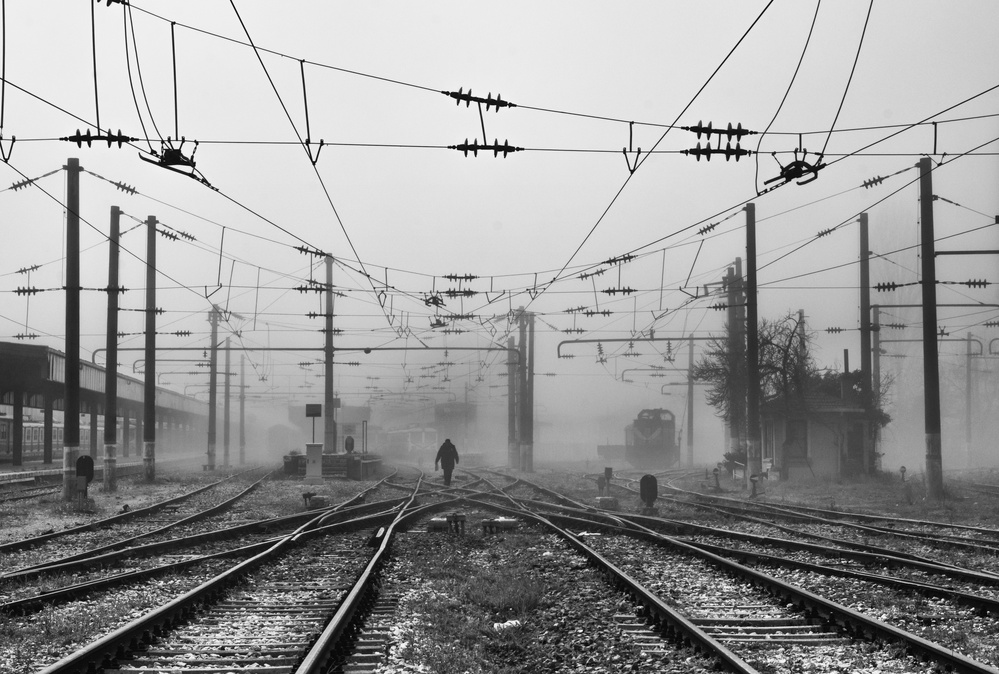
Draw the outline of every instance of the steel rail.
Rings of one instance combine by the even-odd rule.
[[[41,670],[36,674],[81,674],[103,668],[125,655],[151,636],[184,620],[203,603],[219,595],[246,575],[282,553],[295,546],[300,536],[315,528],[328,513],[322,513],[301,526],[294,532],[282,537],[267,548],[156,609],[140,617]],[[343,527],[356,526],[355,522],[349,521],[334,526]]]
[[[640,530],[627,530],[622,533],[680,550],[701,558],[721,568],[734,573],[755,584],[770,588],[783,598],[803,607],[809,613],[841,626],[851,632],[867,634],[874,638],[903,643],[910,650],[927,659],[932,659],[955,671],[970,674],[999,674],[999,669],[967,657],[906,631],[865,615],[836,602],[733,561],[709,551],[651,530],[636,524]],[[582,541],[578,541],[581,550],[587,547]],[[511,516],[524,515],[511,510]]]
[[[693,541],[683,541],[689,544],[719,555],[730,557],[740,560],[750,560],[773,565],[810,571],[826,575],[850,578],[878,584],[954,601],[984,611],[999,615],[999,599],[961,591],[952,588],[925,582],[905,579],[868,572],[791,559],[761,552],[729,548],[712,544]]]
[[[97,556],[127,547],[132,543],[140,539],[163,533],[179,526],[195,523],[231,508],[239,501],[257,489],[262,482],[271,476],[265,475],[250,485],[238,494],[220,503],[181,519],[158,528],[75,554],[18,569],[2,577],[16,575],[22,572],[39,570]]]
[[[397,508],[399,504],[393,504],[392,500],[367,504],[351,505],[357,498],[331,508],[289,515],[247,523],[183,537],[156,542],[51,565],[12,572],[0,579],[24,581],[46,574],[75,571],[92,566],[103,566],[129,558],[147,556],[165,551],[174,551],[212,540],[218,540],[255,533],[262,529],[266,532],[270,529],[281,528],[298,525],[302,520],[310,520],[323,515],[327,518],[337,515],[356,517],[379,508]],[[281,535],[275,535],[270,539],[272,543],[279,539]]]
[[[548,517],[527,511],[515,510],[470,498],[473,503],[502,512],[512,517],[520,517],[528,519],[559,534],[574,548],[615,579],[615,584],[626,589],[647,608],[666,635],[689,643],[699,650],[718,658],[731,671],[740,674],[759,674],[757,670],[731,650],[662,600],[658,596],[569,531],[557,525]],[[563,518],[568,521],[580,522],[571,518]]]
[[[236,477],[235,475],[229,477],[172,498],[141,508],[136,509],[83,525],[49,533],[0,545],[0,554],[11,551],[32,547],[36,545],[59,537],[99,529],[132,519],[136,517],[147,515],[206,491]],[[0,574],[0,579],[4,578],[4,574]]]
[[[122,586],[133,582],[199,564],[209,560],[258,554],[281,540],[283,536],[275,536],[264,540],[235,548],[145,569],[136,570],[60,588],[33,596],[0,604],[0,613],[24,613],[33,609],[39,609],[56,602],[69,601],[80,595],[95,591]],[[351,520],[324,525],[314,530],[332,534],[341,528],[381,524],[387,518],[394,517],[397,507],[393,507],[383,511],[365,514],[358,517],[356,513],[350,513],[354,516]],[[314,519],[317,513],[311,513]]]

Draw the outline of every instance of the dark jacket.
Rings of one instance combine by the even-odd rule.
[[[458,454],[455,446],[447,439],[440,447],[435,459],[435,469],[438,463],[446,470],[453,469],[454,465],[459,462]]]

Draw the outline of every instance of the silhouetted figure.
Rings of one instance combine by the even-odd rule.
[[[450,486],[452,473],[455,465],[459,462],[458,454],[455,445],[447,438],[440,447],[435,459],[435,472],[438,468],[438,463],[443,470],[445,486]]]

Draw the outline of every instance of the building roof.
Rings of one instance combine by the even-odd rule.
[[[838,414],[863,415],[867,412],[858,398],[852,394],[842,398],[819,392],[809,392],[804,395],[803,399],[778,397],[765,401],[761,406],[761,413],[768,416],[796,416],[822,414]]]

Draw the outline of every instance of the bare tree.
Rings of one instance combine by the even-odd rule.
[[[801,398],[811,382],[815,381],[819,373],[810,354],[811,337],[804,329],[801,316],[797,313],[790,313],[777,320],[761,319],[759,327],[760,361],[760,377],[759,388],[762,401],[780,396],[786,399]],[[717,414],[727,422],[745,419],[745,394],[737,395],[733,392],[746,390],[747,378],[744,340],[736,340],[737,348],[730,348],[731,339],[726,335],[710,342],[706,354],[695,364],[694,375],[696,380],[712,384],[706,394],[707,402],[717,410]]]

